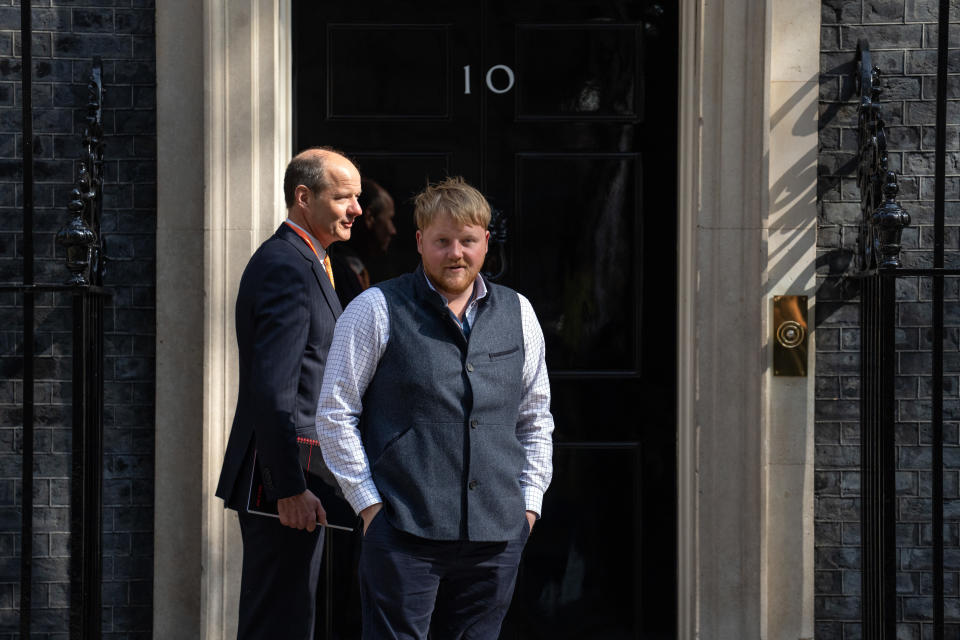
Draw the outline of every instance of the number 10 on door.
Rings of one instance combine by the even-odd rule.
[[[499,64],[490,67],[485,76],[485,82],[488,89],[492,92],[499,94],[507,93],[513,88],[515,81],[514,71],[506,65]],[[464,65],[464,94],[467,95],[471,94],[471,65]],[[505,85],[503,81],[504,76],[506,80]],[[495,73],[497,77],[495,82]]]

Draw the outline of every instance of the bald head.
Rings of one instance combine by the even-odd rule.
[[[284,177],[283,188],[286,207],[289,209],[293,206],[295,198],[294,194],[297,186],[304,185],[316,194],[330,186],[328,171],[331,165],[337,168],[353,167],[353,163],[342,153],[330,147],[313,147],[305,150],[296,155],[287,166]]]

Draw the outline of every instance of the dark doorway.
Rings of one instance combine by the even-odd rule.
[[[532,301],[546,335],[556,425],[554,479],[525,555],[512,607],[502,638],[674,638],[676,622],[676,440],[675,403],[677,84],[677,5],[645,1],[489,0],[464,6],[460,3],[356,0],[346,4],[294,2],[295,149],[327,144],[346,151],[394,199],[396,236],[387,244],[357,240],[338,250],[364,265],[373,282],[411,270],[418,263],[410,198],[429,181],[460,174],[483,191],[505,220],[506,242],[491,248],[488,268]],[[330,571],[324,594],[324,638],[358,638],[357,598],[353,570],[357,541],[337,532],[330,534]]]

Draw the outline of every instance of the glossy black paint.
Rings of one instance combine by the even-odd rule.
[[[344,150],[395,199],[397,235],[384,253],[357,237],[335,250],[360,258],[375,282],[410,270],[418,264],[410,198],[428,182],[459,174],[482,190],[506,218],[505,271],[500,281],[526,295],[534,305],[546,337],[556,423],[555,475],[538,522],[526,550],[513,603],[502,638],[674,638],[676,611],[676,429],[675,425],[677,6],[667,3],[486,0],[475,4],[360,0],[339,6],[294,1],[295,149],[324,144]],[[321,638],[358,638],[355,562],[358,540],[335,532],[329,536]],[[488,269],[500,271],[500,257],[488,259]]]

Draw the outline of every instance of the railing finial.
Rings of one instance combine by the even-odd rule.
[[[858,110],[858,139],[859,145],[858,182],[861,198],[861,216],[858,240],[858,260],[860,272],[871,271],[878,268],[896,268],[901,266],[900,254],[902,229],[910,224],[910,215],[895,201],[899,188],[896,174],[888,168],[888,160],[884,121],[881,116],[879,100],[882,89],[880,83],[882,75],[881,70],[873,65],[868,42],[861,38],[857,46],[855,83],[860,95],[860,102]]]
[[[94,59],[90,80],[88,84],[88,97],[86,123],[83,134],[84,156],[79,165],[76,187],[71,191],[71,198],[67,208],[72,218],[61,228],[56,237],[57,243],[66,248],[67,256],[67,267],[72,274],[66,284],[77,286],[102,285],[104,269],[103,239],[100,234],[100,222],[102,207],[103,161],[103,146],[102,109],[104,92],[102,80],[102,62],[99,57]]]

